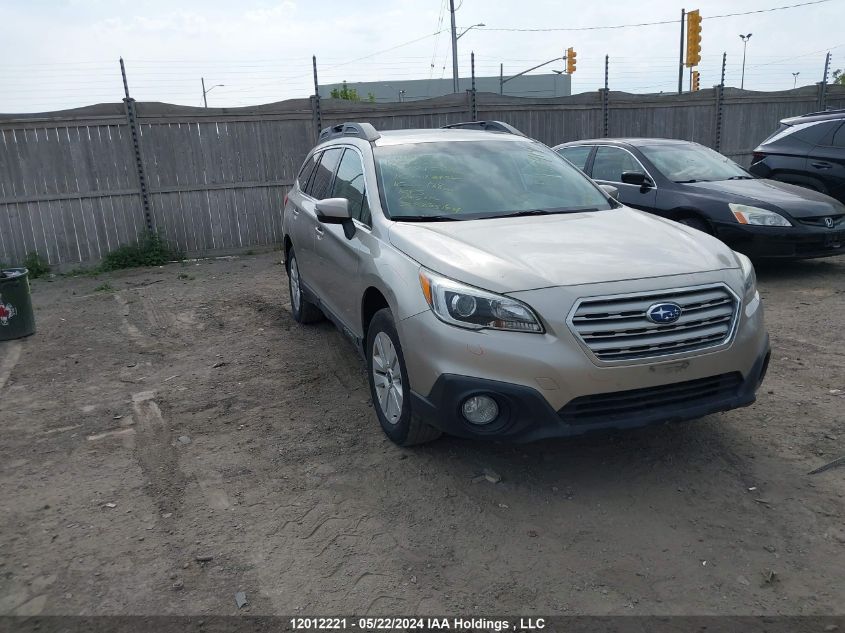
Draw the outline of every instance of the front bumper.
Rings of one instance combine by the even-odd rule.
[[[527,442],[554,437],[565,437],[609,429],[627,429],[661,423],[678,422],[750,405],[755,401],[755,393],[765,377],[770,357],[767,341],[765,352],[758,358],[747,376],[734,372],[708,378],[654,387],[577,398],[556,412],[537,390],[524,386],[457,375],[441,375],[428,396],[424,397],[412,392],[411,410],[430,424],[452,435],[473,438],[493,438],[521,442]],[[460,413],[460,405],[468,397],[481,394],[492,396],[499,406],[500,416],[488,426],[475,426],[466,421]]]
[[[833,228],[807,226],[799,223],[791,227],[771,227],[722,223],[715,223],[716,236],[735,250],[743,253],[753,259],[768,259],[773,258],[790,259],[813,258],[845,254],[845,226],[840,225]]]
[[[735,268],[721,271],[642,280],[539,289],[512,294],[538,311],[546,330],[543,334],[462,329],[442,323],[429,309],[396,323],[410,382],[412,410],[433,425],[453,434],[476,437],[494,436],[520,441],[578,434],[597,429],[639,426],[665,420],[686,419],[750,404],[765,368],[769,344],[763,321],[763,309],[758,298],[742,301],[733,339],[720,347],[650,359],[607,363],[588,352],[567,324],[567,314],[579,299],[625,293],[634,285],[637,291],[651,291],[723,282],[737,294],[742,294],[741,276]],[[459,409],[465,397],[488,392],[496,398],[503,415],[487,427],[476,427],[464,421]],[[676,389],[689,398],[674,399],[663,389]],[[639,401],[656,406],[637,406]]]

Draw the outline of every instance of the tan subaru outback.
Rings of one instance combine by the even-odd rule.
[[[328,316],[365,356],[374,409],[386,435],[404,446],[434,439],[443,432],[464,437],[530,440],[690,419],[751,404],[768,366],[769,343],[751,261],[703,232],[626,207],[552,150],[500,122],[476,122],[432,130],[377,131],[367,123],[348,123],[325,129],[305,162],[284,204],[284,242],[293,317],[302,324]]]

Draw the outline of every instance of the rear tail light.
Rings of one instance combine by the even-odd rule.
[[[285,208],[286,207],[288,202],[288,196],[286,193],[283,200],[283,204]]]
[[[761,161],[765,158],[765,154],[761,152],[754,152],[752,156],[752,160],[751,163],[754,164]]]

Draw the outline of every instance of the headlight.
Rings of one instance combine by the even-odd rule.
[[[419,275],[420,284],[424,295],[430,307],[438,318],[449,324],[470,329],[480,329],[484,328],[513,331],[543,333],[543,328],[534,312],[525,304],[514,299],[475,288],[438,275],[427,270],[421,269]]]
[[[729,207],[738,222],[742,224],[768,226],[788,227],[792,226],[788,220],[778,213],[764,209],[746,205],[730,203]]]
[[[743,273],[744,283],[744,296],[747,297],[756,291],[756,274],[751,260],[745,255],[735,251],[735,255],[740,264]]]

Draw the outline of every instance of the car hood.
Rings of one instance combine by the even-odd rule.
[[[745,180],[704,182],[687,185],[688,187],[705,192],[724,194],[725,201],[746,204],[763,203],[763,207],[776,207],[794,217],[811,217],[845,213],[845,206],[827,195],[799,186],[767,179],[749,179]]]
[[[398,249],[431,270],[474,286],[502,293],[549,287],[685,274],[738,267],[737,261],[730,249],[714,238],[694,229],[626,208],[605,211],[509,218],[430,223],[394,222],[389,230],[389,241]]]

